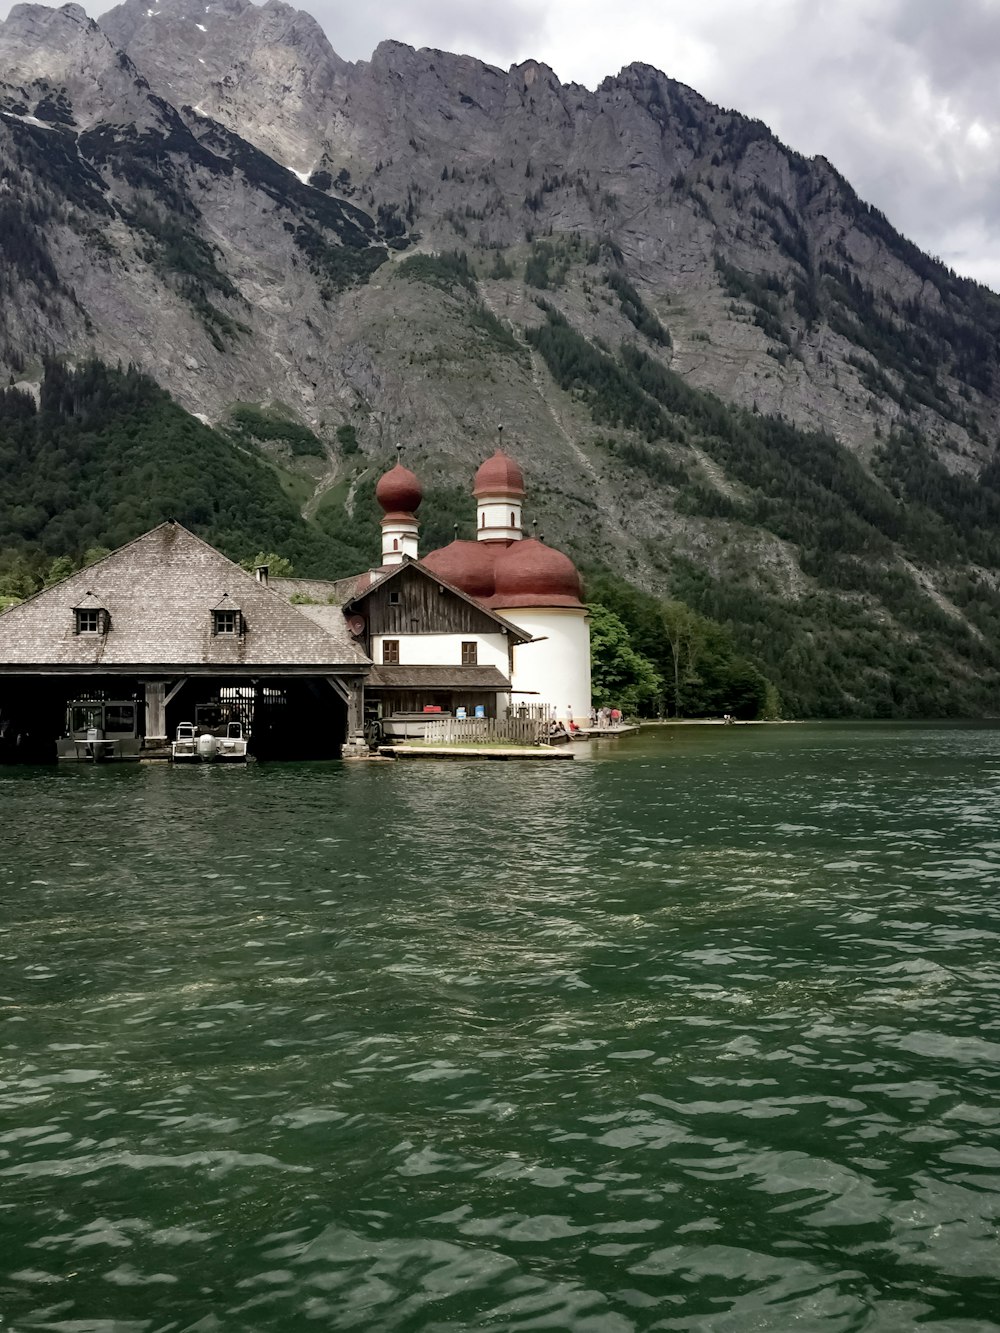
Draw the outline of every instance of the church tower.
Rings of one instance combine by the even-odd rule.
[[[498,448],[495,453],[481,465],[475,476],[473,494],[477,501],[477,540],[487,542],[510,542],[522,539],[522,509],[525,493],[523,474],[517,463]]]
[[[385,567],[403,563],[404,557],[418,558],[418,521],[415,514],[422,500],[422,488],[415,473],[398,463],[381,477],[376,488],[376,499],[383,511],[381,565]]]

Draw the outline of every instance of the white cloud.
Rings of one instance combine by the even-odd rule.
[[[994,145],[1000,142],[1000,0],[625,0],[610,9],[605,0],[384,0],[371,8],[338,0],[314,0],[307,6],[323,25],[334,48],[346,59],[367,59],[378,41],[388,38],[470,54],[503,67],[531,57],[549,63],[562,79],[593,85],[634,60],[652,64],[716,102],[765,121],[785,142],[807,154],[822,153],[904,233],[960,270],[996,285],[1000,271],[1000,184],[995,184]],[[109,5],[89,6],[95,15]],[[10,5],[0,0],[0,17]]]

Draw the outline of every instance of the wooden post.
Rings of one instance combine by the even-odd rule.
[[[144,681],[146,711],[145,738],[146,746],[167,744],[165,717],[166,681]]]
[[[352,740],[364,740],[364,714],[363,710],[364,692],[364,677],[354,677],[348,683],[349,696],[348,701],[348,738]]]
[[[348,746],[364,746],[364,676],[356,677],[327,677],[327,682],[344,702],[346,706],[346,722],[344,740]]]

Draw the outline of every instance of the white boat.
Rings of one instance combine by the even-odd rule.
[[[188,722],[179,724],[171,748],[171,758],[173,762],[246,762],[248,758],[248,744],[243,732],[242,723],[231,720],[225,727],[225,734],[219,735],[210,730],[200,730],[196,724]]]
[[[424,738],[429,725],[452,716],[447,710],[432,713],[420,712],[396,712],[380,719],[381,736],[388,742],[394,742],[414,739],[419,740]]]
[[[198,747],[198,738],[195,726],[192,722],[182,722],[177,727],[174,740],[171,746],[171,761],[176,762],[198,762],[199,758]]]
[[[238,721],[230,721],[226,726],[225,735],[212,738],[217,741],[213,757],[218,762],[246,762],[248,755],[248,743],[243,733],[242,724]]]

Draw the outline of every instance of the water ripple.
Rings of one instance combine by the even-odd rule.
[[[554,771],[502,766],[316,765],[175,773],[158,769],[0,770],[4,815],[24,835],[0,868],[0,1311],[12,1333],[298,1333],[303,1327],[423,1331],[548,1328],[597,1333],[670,1328],[705,1333],[798,1329],[820,1333],[999,1333],[995,1243],[1000,1215],[1000,1038],[997,888],[1000,877],[1000,731],[993,728],[814,727],[665,730]]]

